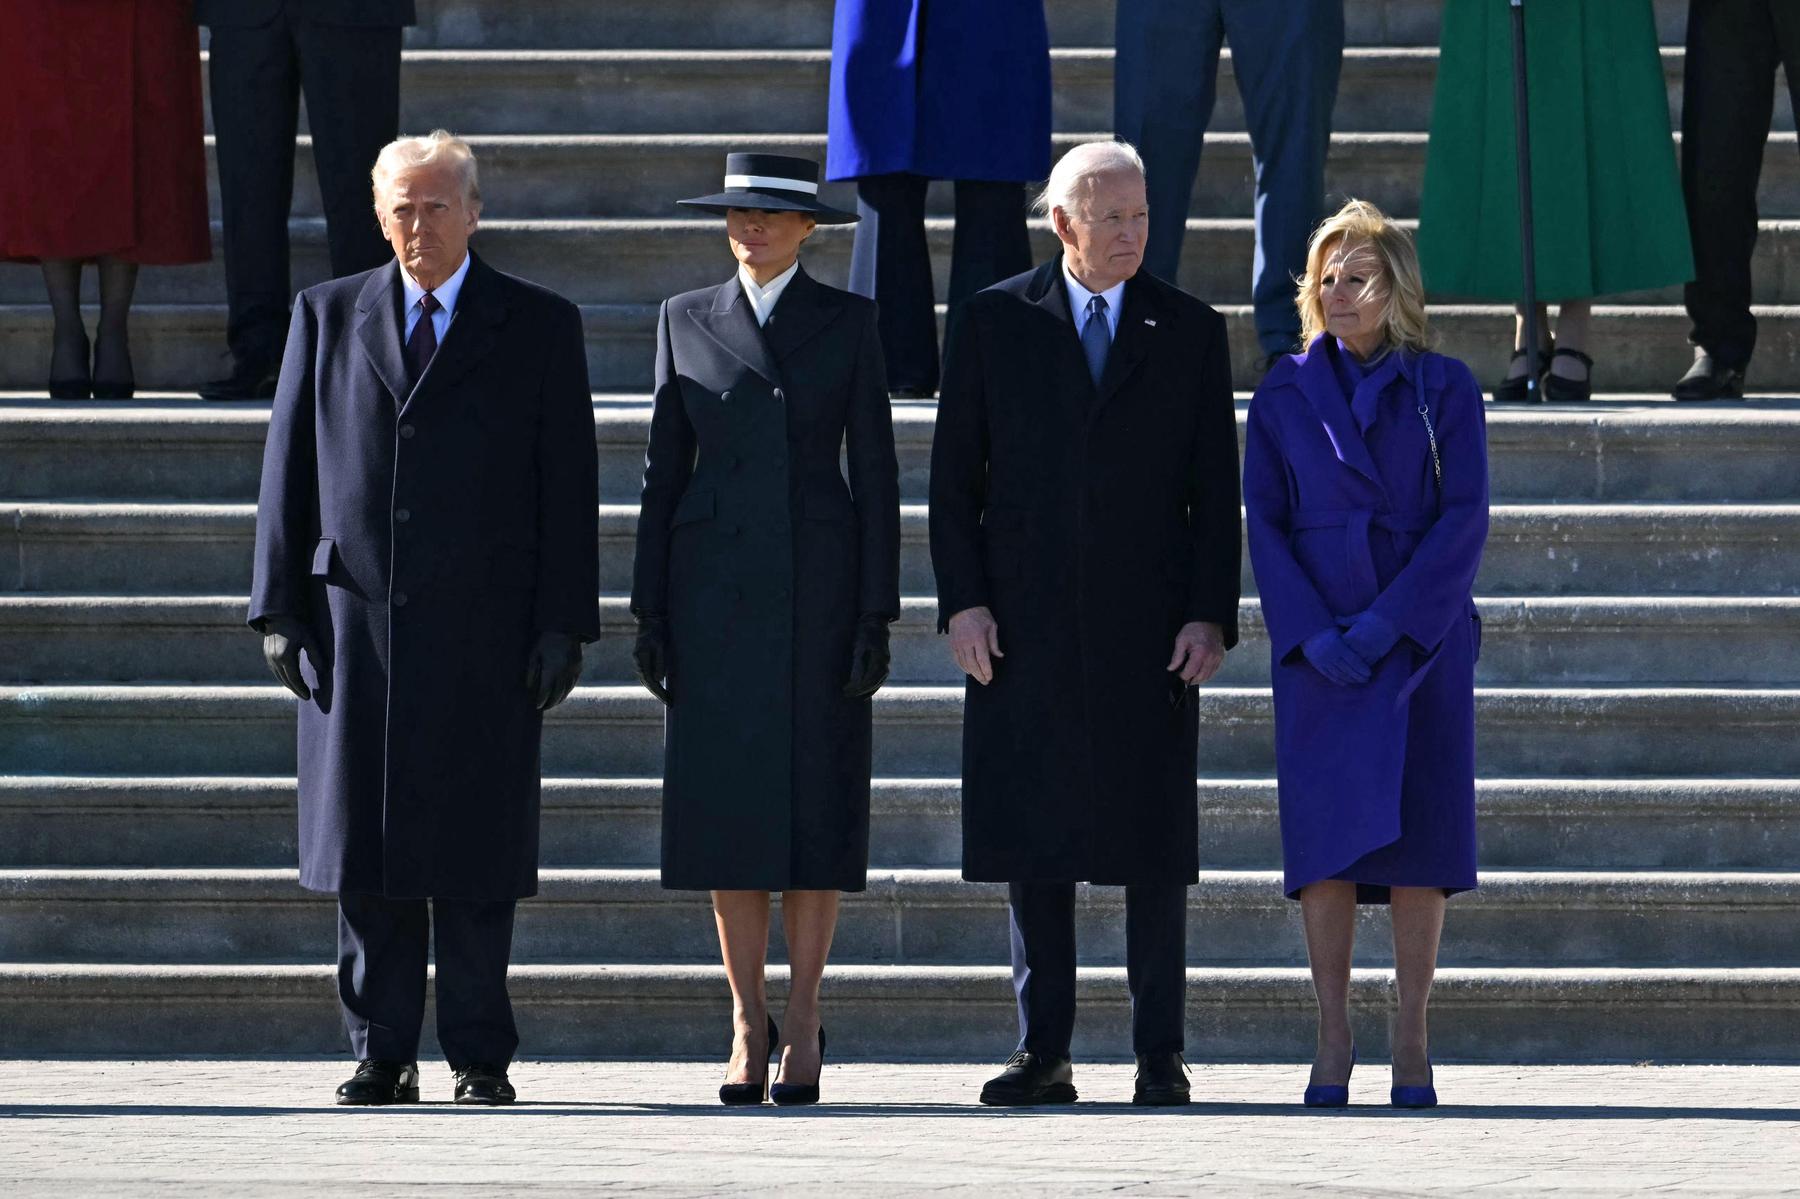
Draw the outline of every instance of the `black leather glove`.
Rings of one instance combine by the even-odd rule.
[[[633,659],[637,676],[642,685],[666,705],[672,701],[666,684],[668,652],[668,619],[662,616],[639,616],[638,631],[633,651]]]
[[[525,685],[537,710],[546,711],[561,703],[570,693],[579,679],[582,665],[582,645],[580,639],[572,635],[556,632],[544,632],[539,635],[528,657]]]
[[[842,690],[846,696],[855,699],[871,697],[887,679],[891,663],[890,650],[890,636],[887,618],[879,615],[863,616],[859,621],[853,639],[849,679]]]
[[[303,701],[312,699],[312,693],[303,678],[299,658],[300,652],[305,649],[323,686],[328,670],[311,629],[300,619],[285,615],[271,615],[261,621],[264,657],[273,674],[282,685]]]

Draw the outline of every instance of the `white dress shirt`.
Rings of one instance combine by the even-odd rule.
[[[797,259],[791,266],[765,286],[755,282],[746,265],[740,263],[738,276],[745,293],[750,302],[759,327],[765,325],[785,288],[795,275],[799,264]]]
[[[456,272],[431,291],[439,307],[433,312],[432,317],[437,342],[441,345],[451,320],[460,290],[469,269],[471,258],[467,251]],[[408,342],[422,312],[419,302],[426,292],[403,266],[401,272],[405,309],[402,343]]]
[[[1069,272],[1066,257],[1062,264],[1062,270],[1078,335],[1084,330],[1088,317],[1088,306],[1092,297],[1097,294],[1102,295],[1106,302],[1105,316],[1108,323],[1109,341],[1116,338],[1125,281],[1121,282],[1101,293],[1092,292]]]

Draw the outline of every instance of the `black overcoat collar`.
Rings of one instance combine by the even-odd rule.
[[[1126,283],[1116,331],[1094,402],[1089,405],[1089,420],[1097,416],[1129,380],[1161,336],[1169,335],[1170,322],[1157,290],[1158,284],[1141,270]],[[1059,257],[1039,268],[1027,291],[1028,298],[1056,317],[1066,328],[1067,334],[1079,351],[1080,342]],[[1080,375],[1090,390],[1093,386],[1084,371]]]
[[[830,324],[844,308],[834,291],[814,281],[801,265],[784,289],[766,327],[757,325],[755,313],[736,274],[713,289],[711,305],[689,309],[689,315],[711,338],[774,386],[782,384],[779,364]]]
[[[358,296],[358,336],[376,372],[403,411],[459,379],[482,360],[495,343],[495,328],[505,320],[506,307],[498,273],[470,250],[470,265],[443,341],[416,387],[411,383],[401,338],[405,318],[400,310],[403,292],[398,261],[391,261],[370,275]]]

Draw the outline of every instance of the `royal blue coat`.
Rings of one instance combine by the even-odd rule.
[[[1432,353],[1392,353],[1347,395],[1331,360],[1337,350],[1320,337],[1304,353],[1278,360],[1250,402],[1243,483],[1249,547],[1271,645],[1279,800],[1286,893],[1327,878],[1355,881],[1362,902],[1385,902],[1391,886],[1437,886],[1452,892],[1475,887],[1474,676],[1481,626],[1470,594],[1488,528],[1488,476],[1482,393],[1464,363]],[[1383,617],[1402,634],[1364,685],[1343,687],[1308,664],[1300,647],[1315,632],[1347,623],[1366,609]],[[1435,429],[1443,483],[1435,480],[1426,417]]]
[[[831,66],[827,178],[833,180],[909,172],[933,178],[1024,182],[1045,178],[1050,168],[1050,80],[1048,36],[1042,0],[836,0]]]

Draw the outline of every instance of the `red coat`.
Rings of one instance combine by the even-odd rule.
[[[111,255],[143,264],[194,263],[210,258],[199,47],[189,0],[6,0],[5,32],[0,39],[0,189],[0,260],[29,261]]]

